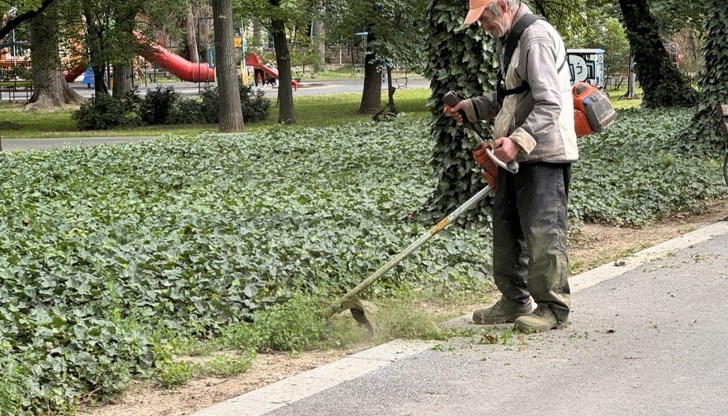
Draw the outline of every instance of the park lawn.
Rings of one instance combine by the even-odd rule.
[[[60,110],[45,112],[31,112],[23,110],[23,104],[7,103],[0,103],[0,137],[5,138],[42,138],[65,137],[122,136],[143,136],[169,134],[195,134],[208,131],[217,131],[217,124],[173,125],[162,125],[95,131],[79,131],[71,117],[75,107],[70,107]],[[306,127],[329,126],[367,120],[370,116],[357,113],[361,98],[361,93],[344,93],[296,97],[294,92],[294,109],[296,117],[296,127]],[[425,104],[431,93],[429,89],[416,89],[399,89],[395,95],[395,103],[400,111],[410,114],[425,115],[428,111]],[[246,131],[253,131],[277,124],[278,115],[277,100],[272,98],[271,113],[266,121],[246,124]],[[386,94],[383,94],[382,105],[386,104]]]
[[[15,81],[0,81],[0,88],[24,88],[32,86],[32,82],[30,81],[17,81],[13,80]]]
[[[71,118],[71,110],[67,109],[45,112],[42,113],[23,110],[23,105],[14,103],[0,103],[0,134],[3,138],[24,137],[53,137],[53,134],[61,132],[67,132],[75,130],[75,125]]]

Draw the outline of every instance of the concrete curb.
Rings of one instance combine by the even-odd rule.
[[[267,413],[335,386],[344,382],[352,380],[393,363],[431,348],[437,342],[396,340],[355,354],[325,365],[214,405],[194,413],[193,416],[255,416]]]

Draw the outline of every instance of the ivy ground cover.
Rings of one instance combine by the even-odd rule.
[[[124,388],[134,376],[146,377],[169,361],[168,334],[214,337],[230,325],[245,325],[259,311],[284,302],[303,292],[328,300],[356,284],[433,225],[424,213],[435,184],[429,175],[433,144],[424,120],[399,119],[391,123],[365,123],[321,129],[274,129],[236,136],[167,137],[153,142],[0,155],[0,310],[0,414],[71,413],[81,396],[110,394]],[[574,166],[571,199],[573,219],[639,224],[678,210],[699,207],[703,199],[724,193],[716,151],[675,140],[674,133],[688,121],[689,112],[629,111],[620,113],[619,123],[605,134],[592,136],[580,142],[582,159]],[[380,297],[401,285],[449,290],[489,288],[490,224],[460,223],[446,230],[390,273],[368,293]]]
[[[158,364],[157,332],[162,328],[209,337],[225,325],[247,321],[257,309],[284,301],[298,291],[339,294],[361,280],[430,226],[413,220],[434,188],[429,176],[430,147],[425,122],[411,121],[383,124],[361,124],[328,129],[275,130],[240,136],[171,137],[153,142],[2,155],[0,173],[6,180],[0,186],[0,353],[3,377],[16,376],[28,382],[20,395],[33,409],[68,403],[88,391],[106,394],[124,386],[132,374],[145,374]],[[485,269],[489,244],[487,227],[454,227],[391,273],[375,292],[407,282],[447,287],[476,283],[487,285]]]

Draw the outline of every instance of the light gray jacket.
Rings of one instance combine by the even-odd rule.
[[[531,24],[523,33],[513,54],[510,65],[506,70],[505,81],[506,90],[521,86],[524,80],[530,85],[530,90],[522,93],[506,96],[500,107],[495,94],[465,100],[465,112],[470,121],[482,120],[495,118],[493,133],[495,138],[508,136],[522,148],[516,158],[517,162],[533,162],[540,161],[556,163],[571,162],[578,160],[578,153],[574,123],[573,102],[568,63],[563,64],[566,56],[565,44],[556,29],[544,20],[538,20]],[[522,4],[514,22],[527,13],[532,13],[526,5]],[[497,43],[497,49],[503,54],[504,44],[500,38]],[[562,65],[561,71],[557,68]]]

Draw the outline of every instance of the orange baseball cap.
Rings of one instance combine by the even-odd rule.
[[[495,0],[469,0],[469,11],[466,17],[464,22],[466,25],[470,25],[479,19],[487,5]]]

